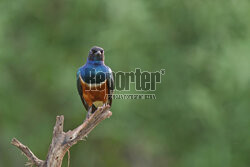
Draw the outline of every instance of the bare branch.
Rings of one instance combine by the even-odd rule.
[[[64,117],[62,114],[61,116],[57,116],[56,119],[56,123],[54,127],[53,135],[55,136],[59,134],[63,133],[63,127],[64,121]]]
[[[24,145],[19,141],[15,138],[13,138],[11,142],[11,144],[17,147],[24,153],[31,163],[32,164],[33,164],[40,167],[41,166],[44,164],[44,161],[41,160],[36,157],[28,147]]]
[[[43,161],[37,158],[30,150],[27,146],[25,146],[16,139],[14,138],[11,143],[20,149],[28,158],[31,162],[33,164],[39,167],[61,167],[62,161],[65,154],[71,147],[79,141],[84,139],[99,123],[112,115],[112,111],[109,111],[110,107],[109,105],[104,105],[103,107],[99,107],[92,115],[92,110],[88,111],[88,113],[84,122],[72,131],[71,130],[67,132],[63,132],[64,116],[57,116],[56,119],[56,123],[54,127],[52,140],[47,157],[45,161]]]
[[[66,143],[71,146],[78,142],[80,140],[81,140],[89,134],[92,130],[95,127],[102,121],[107,118],[108,118],[113,114],[109,111],[110,107],[111,106],[103,106],[105,107],[100,107],[92,114],[79,126],[72,131],[68,131],[66,134],[66,139],[65,143]]]

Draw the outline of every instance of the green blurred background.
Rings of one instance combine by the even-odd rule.
[[[62,0],[1,0],[0,5],[0,167],[22,167],[26,161],[26,157],[10,143],[12,137],[16,137],[23,143],[28,145],[39,158],[45,159],[51,139],[56,115],[65,115],[65,131],[74,128],[82,122],[85,116],[85,110],[82,105],[76,89],[76,70],[85,63],[89,49],[95,44],[104,48],[106,64],[116,71],[132,71],[136,68],[149,71],[155,71],[166,68],[166,73],[162,78],[162,83],[157,86],[156,100],[114,100],[112,108],[113,116],[103,122],[91,132],[86,142],[81,142],[71,148],[71,167],[78,167],[181,167],[250,167],[250,161],[250,22],[250,2],[246,0],[237,1],[233,0],[206,1],[192,0],[161,0],[157,1],[141,0],[129,0],[125,1],[109,0],[100,1]],[[66,157],[63,166],[67,166]]]

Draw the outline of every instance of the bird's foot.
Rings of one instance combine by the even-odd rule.
[[[87,112],[86,120],[87,119],[89,119],[92,113],[92,107],[90,107]]]
[[[111,106],[107,103],[104,103],[102,106],[97,108],[95,105],[92,105],[89,109],[87,113],[86,119],[89,119],[92,114],[94,114],[94,112],[99,108],[103,108],[101,109],[108,108]]]

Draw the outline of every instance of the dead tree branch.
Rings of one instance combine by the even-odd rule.
[[[63,131],[64,118],[63,114],[62,116],[57,116],[56,119],[56,123],[54,127],[52,140],[46,160],[41,160],[36,157],[27,146],[24,145],[20,142],[17,139],[13,138],[11,144],[12,144],[17,147],[23,152],[30,162],[29,165],[35,165],[39,167],[61,167],[63,158],[66,152],[75,144],[79,141],[84,139],[99,123],[112,115],[112,112],[108,109],[110,109],[110,106],[102,106],[104,107],[99,107],[92,115],[90,110],[87,116],[83,123],[76,128],[67,132]]]

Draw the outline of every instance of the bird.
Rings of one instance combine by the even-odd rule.
[[[96,46],[95,46],[90,49],[86,63],[78,69],[77,74],[77,89],[84,107],[87,111],[89,114],[89,110],[92,114],[93,113],[97,110],[97,108],[102,106],[105,105],[109,105],[111,108],[112,102],[112,96],[114,88],[114,81],[112,72],[111,68],[105,65],[104,62],[104,49],[100,47]]]

